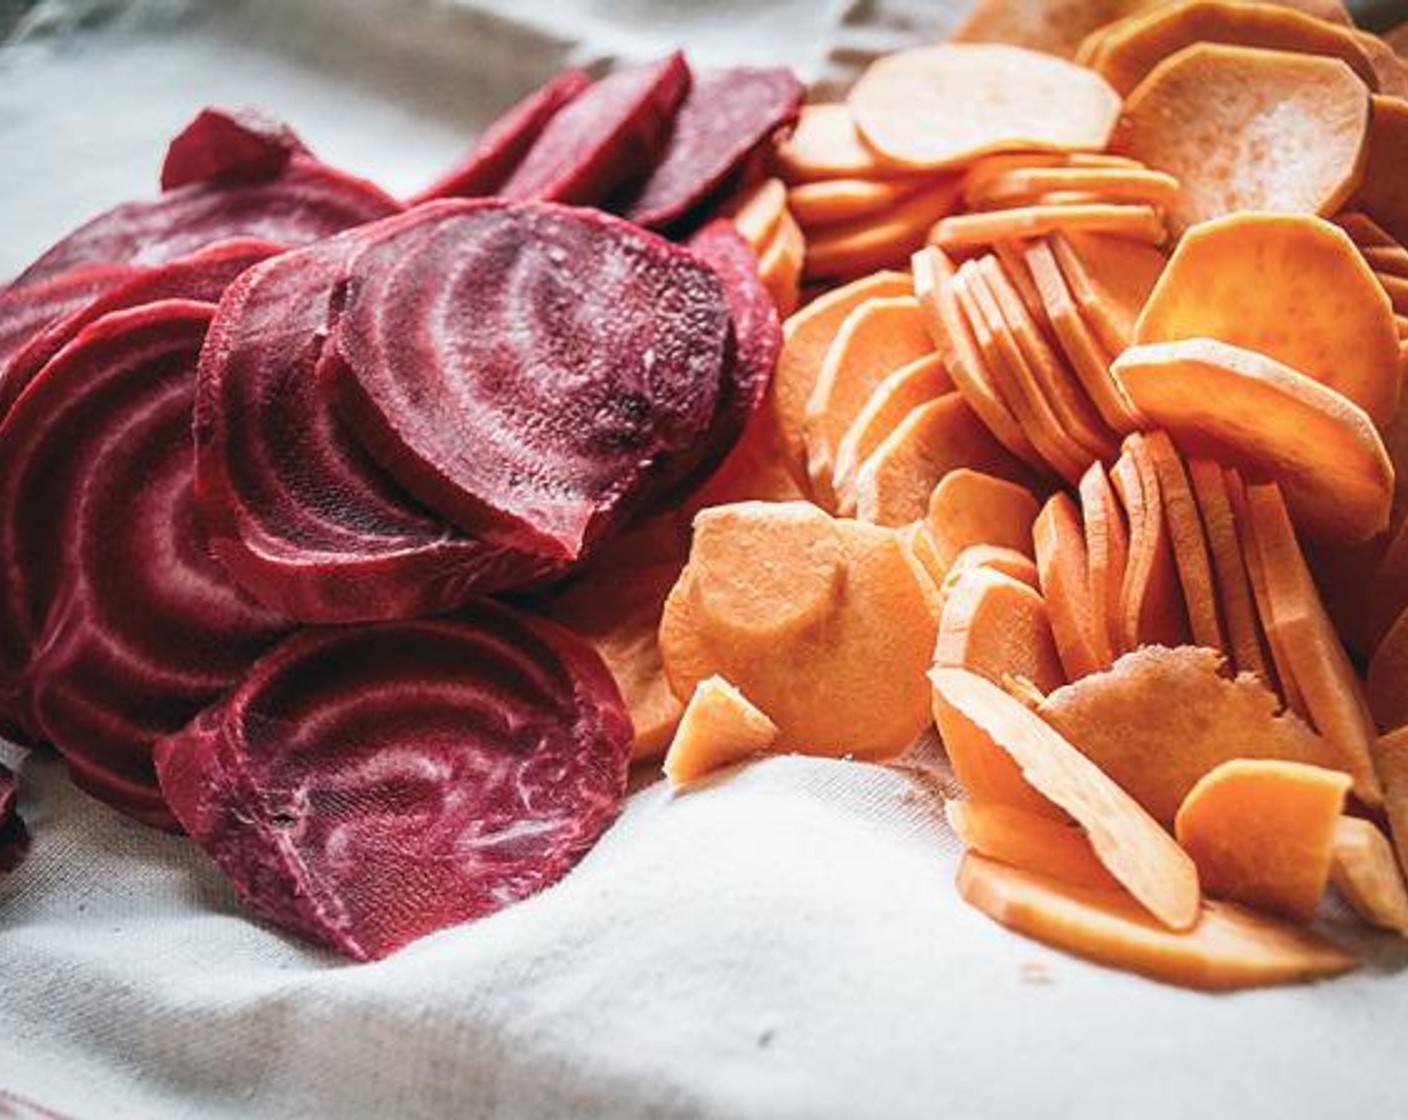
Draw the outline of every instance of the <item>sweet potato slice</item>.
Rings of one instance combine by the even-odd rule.
[[[791,134],[778,145],[777,166],[789,184],[839,178],[894,178],[903,173],[884,166],[872,150],[860,139],[850,107],[845,104],[809,104],[802,107],[797,125]]]
[[[722,768],[739,762],[768,749],[777,738],[778,728],[736,688],[721,676],[711,676],[698,683],[685,708],[663,764],[664,771],[671,787],[676,788],[695,782]]]
[[[911,194],[879,216],[858,219],[854,222],[830,226],[818,231],[808,248],[807,273],[809,277],[845,279],[876,269],[901,266],[925,244],[927,233],[934,223],[952,212],[957,202],[959,192],[957,178],[946,178]]]
[[[1164,514],[1162,494],[1150,451],[1144,437],[1136,433],[1127,438],[1123,454],[1111,470],[1111,480],[1125,508],[1129,527],[1128,557],[1121,594],[1124,648],[1132,649],[1151,644],[1170,646],[1181,644],[1188,636],[1187,615],[1173,554],[1171,537]]]
[[[1111,354],[1119,354],[1134,338],[1135,325],[1165,266],[1165,255],[1153,247],[1122,238],[1093,234],[1052,235],[1048,240],[1063,278],[1099,344]]]
[[[1182,459],[1165,433],[1155,432],[1147,435],[1144,440],[1155,472],[1177,572],[1188,614],[1189,627],[1194,644],[1220,650],[1226,649],[1226,644],[1213,578],[1208,545],[1190,483]]]
[[[1200,899],[1197,873],[1190,859],[1159,824],[1103,772],[1034,713],[989,681],[962,669],[935,668],[931,673],[940,730],[947,742],[949,726],[969,724],[1015,763],[1026,783],[1076,820],[1085,830],[1098,859],[1141,905],[1170,929],[1187,929],[1196,921]]]
[[[1001,686],[1006,678],[1025,678],[1045,694],[1065,683],[1065,675],[1056,649],[1046,604],[1038,592],[1018,581],[987,568],[973,568],[947,585],[934,660],[937,667],[967,669]]]
[[[1391,844],[1380,829],[1370,821],[1344,815],[1336,824],[1333,841],[1330,881],[1356,914],[1368,924],[1408,936],[1408,893]]]
[[[723,214],[732,221],[739,233],[760,258],[774,239],[787,207],[787,190],[781,179],[769,178],[748,189],[723,208]]]
[[[1124,655],[1109,670],[1076,680],[1047,696],[1038,713],[1160,821],[1170,826],[1184,797],[1203,775],[1233,757],[1276,759],[1334,768],[1339,760],[1335,750],[1293,714],[1278,714],[1279,699],[1255,678],[1244,674],[1231,679],[1221,672],[1222,658],[1216,651],[1195,647],[1148,647]]]
[[[928,501],[925,523],[935,542],[942,565],[946,571],[962,552],[972,546],[985,544],[1014,550],[1028,556],[1032,555],[1032,529],[1040,508],[1030,489],[1018,483],[968,468],[960,468],[945,475],[933,490]]]
[[[1079,512],[1068,495],[1059,492],[1048,499],[1033,527],[1033,541],[1042,594],[1048,606],[1054,635],[1062,664],[1069,679],[1075,680],[1101,669],[1107,662],[1102,660],[1103,649],[1097,638],[1097,609],[1102,617],[1104,604],[1092,601],[1085,543]]]
[[[1243,210],[1332,214],[1346,202],[1359,183],[1369,121],[1369,92],[1357,75],[1341,60],[1205,43],[1189,47],[1159,64],[1129,97],[1111,142],[1112,149],[1174,176],[1181,182],[1180,201],[1167,212],[1175,235],[1199,222]]]
[[[967,848],[993,860],[1066,883],[1115,891],[1121,890],[1119,884],[1100,862],[1081,827],[1000,803],[956,799],[945,802],[945,815],[949,824]]]
[[[1365,688],[1366,697],[1379,730],[1386,733],[1408,724],[1408,611],[1404,611],[1392,624],[1377,645],[1369,662]]]
[[[1401,377],[1397,333],[1389,300],[1346,233],[1334,224],[1308,214],[1237,213],[1200,224],[1183,236],[1138,320],[1134,341],[1143,344],[1207,337],[1264,354],[1336,390],[1360,406],[1378,426],[1388,422],[1397,407]]]
[[[859,131],[886,161],[901,167],[928,169],[956,166],[987,152],[1017,149],[1103,149],[1120,108],[1118,98],[1103,80],[1081,68],[1052,57],[1003,45],[941,45],[911,49],[886,56],[872,63],[850,92],[849,101]]]
[[[1408,250],[1396,244],[1391,246],[1371,246],[1363,247],[1358,250],[1365,261],[1375,272],[1401,277],[1408,277]]]
[[[1205,990],[1231,990],[1299,982],[1339,975],[1357,967],[1357,958],[1306,930],[1283,924],[1228,903],[1205,902],[1194,926],[1186,932],[1174,932],[1154,922],[1123,892],[1069,884],[969,853],[959,868],[958,889],[964,900],[1007,928],[1098,964],[1133,972],[1161,982]]]
[[[1408,730],[1402,728],[1378,738],[1373,746],[1372,755],[1376,773],[1384,792],[1384,808],[1400,869],[1408,875]]]
[[[1126,649],[1123,619],[1123,583],[1128,561],[1128,531],[1123,512],[1103,466],[1099,462],[1091,464],[1082,478],[1079,489],[1087,562],[1090,609],[1092,617],[1092,642],[1099,664],[1108,665]]]
[[[805,235],[791,215],[784,210],[772,239],[759,258],[758,271],[760,278],[771,296],[780,316],[786,317],[796,309],[800,299],[800,287],[807,251]]]
[[[901,202],[924,186],[926,179],[916,177],[912,179],[881,180],[857,178],[835,178],[797,184],[787,191],[787,205],[797,220],[807,229],[848,223],[875,217]]]
[[[1387,527],[1393,486],[1393,470],[1373,422],[1358,406],[1312,379],[1264,355],[1208,339],[1135,346],[1124,352],[1112,366],[1113,375],[1150,427],[1163,428],[1187,456],[1212,458],[1250,473],[1269,477],[1280,483],[1298,525],[1315,538],[1350,544],[1365,540]]]
[[[1408,315],[1408,279],[1383,272],[1375,272],[1376,281],[1388,299],[1394,313],[1399,316]]]
[[[880,525],[901,526],[924,518],[933,489],[952,471],[965,467],[1022,483],[1031,478],[1024,468],[993,438],[960,393],[951,393],[914,409],[861,465],[855,479],[856,513],[861,520]]]
[[[1289,761],[1240,758],[1224,762],[1198,780],[1177,811],[1174,829],[1179,843],[1195,860],[1201,881],[1209,894],[1305,924],[1313,919],[1328,882],[1335,834],[1350,784],[1349,776],[1339,771]]]
[[[941,595],[966,572],[976,568],[989,569],[1009,577],[1036,590],[1040,589],[1039,575],[1034,560],[1027,554],[1017,549],[1000,546],[984,545],[971,545],[958,554],[949,566],[941,587]]]
[[[806,411],[826,357],[837,334],[850,313],[868,300],[908,295],[912,289],[909,277],[899,272],[882,272],[855,281],[815,300],[784,323],[784,344],[772,381],[770,399],[787,461],[799,482],[807,483],[805,432]]]
[[[1369,216],[1356,210],[1347,210],[1334,216],[1332,220],[1346,232],[1356,244],[1362,248],[1373,247],[1394,247],[1399,245],[1398,241]]]
[[[972,250],[1003,240],[1026,239],[1054,233],[1100,233],[1128,238],[1154,245],[1162,244],[1168,236],[1160,212],[1150,205],[1113,203],[1039,204],[942,218],[929,234],[929,244],[950,252]]]
[[[1087,35],[1129,14],[1157,4],[1161,0],[978,0],[950,36],[952,42],[1004,43],[1071,59]]]
[[[1099,168],[1060,166],[1040,168],[1017,168],[983,178],[964,194],[969,206],[975,209],[997,209],[1031,205],[1052,192],[1074,192],[1086,194],[1103,202],[1140,203],[1160,207],[1172,205],[1176,200],[1179,187],[1178,181],[1165,173],[1139,168]]]
[[[1379,96],[1373,98],[1367,144],[1367,159],[1362,180],[1353,200],[1353,206],[1364,211],[1399,244],[1408,244],[1408,103],[1398,98]]]

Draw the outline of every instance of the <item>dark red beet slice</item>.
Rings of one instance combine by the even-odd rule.
[[[557,561],[571,561],[670,471],[676,458],[693,458],[717,410],[731,326],[719,279],[693,254],[610,215],[549,203],[444,202],[389,225],[352,263],[343,313],[333,337],[343,360],[335,380],[339,412],[374,458],[423,503],[474,535]]]
[[[39,332],[86,304],[102,293],[139,273],[139,268],[127,265],[100,265],[72,269],[43,282],[22,287],[12,286],[0,289],[0,380],[12,358]]]
[[[682,53],[677,52],[658,62],[618,72],[602,79],[554,116],[498,193],[510,199],[555,201],[583,205],[599,205],[643,180],[658,161],[668,140],[671,125],[690,87],[690,71]]]
[[[155,748],[162,788],[182,825],[219,865],[254,912],[287,931],[358,959],[379,958],[428,933],[493,913],[552,885],[571,869],[615,818],[626,790],[631,724],[612,678],[592,649],[551,624],[486,602],[448,618],[305,632],[288,640],[260,661],[232,695]]]
[[[18,783],[15,774],[4,766],[0,764],[0,873],[13,871],[21,862],[29,847],[29,835],[18,812]]]
[[[780,129],[796,122],[805,89],[789,68],[736,68],[710,72],[695,80],[681,108],[663,156],[637,194],[621,211],[626,217],[650,228],[664,229],[701,205],[743,166],[752,152]]]
[[[282,247],[264,241],[237,239],[218,243],[162,265],[138,271],[135,276],[107,290],[85,305],[34,335],[0,373],[0,420],[45,364],[90,323],[108,313],[167,299],[184,299],[215,303],[238,275],[256,263],[282,251]]]
[[[463,535],[412,502],[345,431],[324,390],[332,375],[315,376],[320,359],[337,360],[324,343],[332,322],[334,297],[348,260],[360,246],[360,231],[319,243],[264,264],[239,280],[222,301],[201,359],[196,406],[197,496],[211,548],[238,582],[257,597],[291,617],[310,622],[374,621],[445,612],[463,604],[472,596],[518,585],[544,573],[544,563]]]
[[[196,361],[214,307],[187,301],[166,301],[110,314],[84,328],[44,369],[0,425],[0,693],[22,702],[26,722],[64,754],[76,781],[95,795],[149,824],[170,824],[151,766],[150,744],[175,730],[228,689],[261,652],[288,632],[288,623],[241,592],[208,552],[194,512],[192,414]]]
[[[154,199],[124,203],[97,216],[54,245],[13,283],[20,288],[45,280],[80,264],[161,264],[216,242],[236,238],[252,238],[291,246],[304,244],[400,211],[400,204],[372,184],[329,167],[307,156],[294,156],[276,179],[255,183],[196,183],[171,190]]]
[[[206,107],[170,142],[159,180],[164,191],[194,183],[256,181],[269,180],[278,176],[294,155],[312,155],[289,125],[250,109],[230,110]]]
[[[548,123],[561,109],[591,86],[592,79],[582,70],[569,70],[560,74],[513,106],[486,129],[463,159],[432,185],[410,200],[411,205],[442,198],[490,196],[496,193],[509,178]]]

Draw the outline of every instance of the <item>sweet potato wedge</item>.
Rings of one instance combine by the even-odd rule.
[[[962,552],[975,545],[988,545],[1014,550],[1028,557],[1032,556],[1032,529],[1040,508],[1030,489],[1012,481],[965,467],[949,472],[931,492],[925,518],[925,524],[935,543],[939,559],[946,573]]]
[[[988,568],[973,568],[947,583],[934,659],[936,667],[967,669],[1001,686],[1007,678],[1021,677],[1046,694],[1066,681],[1055,645],[1046,604],[1038,592],[1019,581]]]
[[[1357,915],[1368,924],[1408,936],[1408,893],[1391,844],[1376,824],[1360,818],[1344,816],[1337,822],[1333,840],[1330,878],[1333,885]]]
[[[949,176],[925,186],[884,211],[883,216],[864,218],[819,229],[808,246],[807,276],[842,281],[876,269],[904,266],[913,253],[924,246],[928,232],[934,223],[952,212],[957,202],[959,192],[957,179]]]
[[[721,676],[711,676],[699,682],[685,707],[665,758],[663,768],[670,786],[676,788],[695,782],[722,768],[737,763],[768,749],[777,738],[778,728],[736,688]]]
[[[956,799],[945,802],[945,814],[949,824],[967,848],[995,861],[1074,885],[1120,891],[1120,887],[1096,856],[1087,837],[1079,826],[995,802]]]
[[[1104,668],[1097,630],[1103,620],[1104,603],[1096,603],[1091,595],[1085,542],[1079,512],[1067,494],[1057,493],[1048,499],[1033,527],[1033,541],[1042,594],[1048,606],[1054,635],[1062,664],[1069,679],[1075,680]]]

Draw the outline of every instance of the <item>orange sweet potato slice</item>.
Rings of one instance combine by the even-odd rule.
[[[1166,430],[1186,456],[1211,458],[1251,473],[1270,477],[1281,485],[1298,525],[1315,538],[1346,544],[1364,541],[1387,527],[1393,488],[1393,471],[1381,439],[1368,416],[1356,405],[1316,381],[1264,355],[1209,339],[1139,345],[1124,352],[1111,367],[1115,378],[1149,426]]]
[[[1040,589],[1039,576],[1034,560],[1026,553],[1011,547],[984,544],[969,546],[959,553],[948,567],[941,590],[945,592],[950,585],[968,571],[977,568],[990,569],[1007,576],[1036,590]]]
[[[1154,468],[1176,568],[1188,614],[1189,629],[1194,644],[1220,650],[1227,646],[1214,584],[1208,544],[1188,477],[1181,458],[1165,433],[1155,432],[1146,435],[1144,441]]]
[[[1198,780],[1221,763],[1237,757],[1278,759],[1334,768],[1338,758],[1336,751],[1294,714],[1278,714],[1279,699],[1255,678],[1244,674],[1231,679],[1221,673],[1222,659],[1216,651],[1188,646],[1173,648],[1151,646],[1123,655],[1111,669],[1075,681],[1047,696],[1038,713],[1160,821],[1171,826],[1179,806]]]
[[[1357,967],[1358,959],[1307,930],[1275,921],[1229,903],[1204,902],[1195,925],[1185,932],[1175,932],[1155,923],[1122,891],[1079,886],[968,853],[960,866],[957,889],[967,902],[1011,930],[1093,962],[1170,984],[1205,990],[1233,990],[1307,981],[1339,975]]]
[[[803,503],[744,503],[700,512],[688,563],[667,601],[660,629],[660,647],[666,671],[677,698],[689,698],[698,682],[717,673],[732,682],[779,726],[777,748],[817,754],[892,757],[919,736],[928,722],[930,702],[924,680],[937,636],[937,592],[894,531],[850,521],[838,521]]]
[[[1368,820],[1346,816],[1337,821],[1333,841],[1330,877],[1332,884],[1358,916],[1368,924],[1408,936],[1408,893],[1391,844],[1380,829]]]
[[[1301,551],[1285,502],[1275,484],[1254,484],[1246,488],[1246,505],[1267,587],[1270,618],[1264,620],[1273,650],[1279,648],[1289,675],[1301,695],[1310,724],[1336,749],[1336,767],[1352,775],[1356,795],[1369,806],[1382,804],[1382,793],[1369,753],[1377,732],[1359,679],[1324,608]]]
[[[1046,694],[1066,681],[1056,649],[1046,605],[1039,593],[1019,581],[987,568],[972,568],[947,585],[934,659],[937,667],[968,669],[999,685],[1010,676],[1024,678]]]
[[[695,782],[720,769],[739,762],[768,749],[777,740],[778,730],[775,724],[726,679],[716,675],[699,681],[685,708],[665,758],[663,768],[670,786],[675,788]]]
[[[1016,482],[965,467],[951,471],[942,478],[929,497],[924,523],[934,542],[943,568],[946,572],[962,552],[975,545],[987,545],[1014,550],[1028,556],[1032,555],[1032,528],[1039,511],[1038,504],[1030,489]]]
[[[1124,452],[1111,470],[1111,480],[1125,508],[1129,529],[1128,557],[1121,597],[1124,627],[1123,647],[1131,650],[1149,644],[1176,646],[1188,638],[1187,614],[1173,554],[1172,540],[1164,512],[1162,493],[1150,449],[1144,437],[1136,433],[1126,439]]]
[[[1404,611],[1389,627],[1375,648],[1369,663],[1365,686],[1365,694],[1379,730],[1386,733],[1408,724],[1408,611]]]
[[[886,167],[878,160],[874,151],[861,141],[850,107],[844,104],[811,104],[803,106],[795,129],[777,147],[777,167],[788,184],[839,178],[894,178],[900,173]]]
[[[950,825],[966,847],[990,859],[1066,883],[1115,891],[1122,889],[1096,856],[1085,834],[1079,826],[1000,803],[956,799],[945,802],[945,815]]]
[[[1097,637],[1097,612],[1103,617],[1103,603],[1096,603],[1091,597],[1085,541],[1079,514],[1069,495],[1058,493],[1049,498],[1033,526],[1033,541],[1042,594],[1047,602],[1059,655],[1067,677],[1074,680],[1099,670],[1105,664]]]
[[[1363,179],[1354,197],[1353,207],[1364,211],[1399,244],[1408,244],[1408,102],[1395,98],[1380,96],[1373,98]]]
[[[1408,875],[1408,728],[1402,728],[1378,738],[1371,750],[1376,772],[1384,792],[1384,808],[1400,869]]]
[[[1294,921],[1306,923],[1312,921],[1328,883],[1336,827],[1341,817],[1351,779],[1343,772],[1290,761],[1240,758],[1224,762],[1202,777],[1188,794],[1176,814],[1175,833],[1180,845],[1193,857],[1206,892]]]
[[[787,208],[786,188],[780,179],[769,178],[746,190],[725,207],[724,211],[740,234],[760,258],[774,239]]]
[[[956,270],[947,255],[931,247],[920,250],[912,259],[914,291],[931,337],[957,386],[984,424],[1010,452],[1037,470],[1044,471],[1046,466],[990,380],[985,362],[958,300],[955,286]]]
[[[1197,225],[1182,238],[1138,320],[1135,342],[1152,343],[1206,337],[1265,354],[1339,392],[1360,406],[1378,426],[1388,422],[1397,406],[1401,376],[1397,333],[1389,299],[1345,232],[1330,222],[1308,214],[1237,213]]]
[[[859,519],[879,525],[902,526],[924,518],[933,489],[951,472],[965,467],[1014,481],[1027,482],[1031,476],[990,434],[961,394],[954,392],[915,408],[861,465],[855,478],[856,514]]]
[[[947,744],[948,728],[966,723],[977,730],[994,749],[1009,755],[1026,783],[1083,827],[1100,862],[1149,912],[1171,929],[1187,929],[1196,921],[1200,900],[1197,873],[1190,859],[1154,819],[1102,771],[1035,714],[990,681],[963,669],[935,668],[931,673],[940,730]]]
[[[1175,235],[1199,222],[1242,210],[1330,214],[1342,207],[1360,183],[1369,119],[1369,92],[1357,75],[1341,60],[1203,42],[1162,61],[1127,99],[1111,147],[1181,181],[1180,201],[1167,212]]]
[[[1048,242],[1058,263],[1063,278],[1097,340],[1108,353],[1117,354],[1133,340],[1135,324],[1166,263],[1165,254],[1150,246],[1121,238],[1095,234],[1052,235]]]
[[[1378,88],[1374,67],[1350,30],[1283,6],[1224,0],[1187,0],[1123,21],[1103,36],[1094,66],[1120,94],[1128,96],[1161,61],[1196,43],[1211,42],[1340,59],[1371,88]]]
[[[1079,489],[1087,560],[1089,593],[1092,619],[1092,642],[1098,664],[1109,665],[1126,648],[1122,612],[1123,581],[1128,561],[1128,532],[1123,513],[1102,464],[1092,463],[1081,480]]]
[[[1375,247],[1394,247],[1399,245],[1398,241],[1369,216],[1359,211],[1348,210],[1334,216],[1333,221],[1343,229],[1360,248]]]
[[[855,221],[826,227],[818,231],[808,246],[807,276],[833,279],[848,279],[859,274],[877,269],[903,266],[913,253],[924,246],[927,233],[934,223],[953,211],[959,195],[957,178],[948,178],[923,188],[884,211],[882,215],[860,218]]]
[[[808,481],[804,435],[807,404],[813,393],[825,359],[837,334],[850,313],[858,306],[872,299],[902,296],[911,293],[910,278],[901,272],[879,272],[819,297],[784,323],[784,342],[771,385],[770,402],[778,423],[779,433],[787,461],[795,478],[804,485]]]
[[[982,178],[964,196],[973,209],[996,209],[1030,205],[1052,192],[1078,192],[1105,202],[1141,203],[1157,207],[1166,207],[1176,202],[1179,186],[1177,180],[1165,173],[1139,168],[1090,168],[1063,166],[1040,168],[1018,168]]]
[[[988,152],[1018,149],[1103,149],[1119,110],[1119,99],[1101,78],[1080,67],[1050,56],[1002,45],[950,44],[916,48],[885,56],[872,63],[853,88],[848,99],[859,131],[884,160],[898,166],[919,169],[953,167]]]
[[[1408,277],[1408,250],[1396,244],[1391,246],[1370,246],[1359,248],[1360,253],[1370,268],[1377,272],[1400,277]]]
[[[981,248],[1002,240],[1025,239],[1060,232],[1100,233],[1128,238],[1156,245],[1163,243],[1167,235],[1163,219],[1154,207],[1142,204],[1102,203],[1059,204],[1048,203],[941,218],[929,233],[929,244],[950,252]]]
[[[1101,27],[1162,0],[978,0],[949,38],[951,42],[1004,43],[1071,59],[1087,35]]]
[[[807,230],[873,218],[901,202],[923,187],[926,180],[920,178],[889,180],[854,178],[832,178],[818,181],[798,183],[787,191],[787,205],[799,223]]]
[[[784,209],[772,240],[760,255],[758,269],[759,275],[782,317],[789,316],[798,306],[800,299],[800,288],[807,248],[805,236],[793,217]]]
[[[1408,64],[1386,43],[1376,35],[1363,31],[1354,31],[1353,35],[1372,67],[1380,94],[1390,98],[1400,99],[1408,97]]]
[[[1408,280],[1385,272],[1377,272],[1375,275],[1376,281],[1388,299],[1393,312],[1399,316],[1408,315]]]
[[[833,466],[837,448],[870,396],[889,374],[935,352],[918,304],[912,295],[871,299],[855,307],[839,328],[823,362],[805,413],[805,436],[808,472],[815,492],[824,497],[831,494]]]

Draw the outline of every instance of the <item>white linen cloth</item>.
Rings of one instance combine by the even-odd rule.
[[[138,827],[72,789],[50,756],[25,760],[22,810],[36,838],[28,862],[0,882],[0,1115],[31,1115],[24,1102],[79,1120],[249,1117],[726,1118],[1261,1117],[1397,1116],[1408,1097],[1408,983],[1399,975],[1408,954],[1375,938],[1372,966],[1333,984],[1218,997],[1185,992],[1086,965],[1004,931],[960,902],[951,883],[959,847],[943,822],[936,780],[882,767],[796,757],[753,763],[684,796],[647,784],[592,854],[559,886],[496,917],[432,936],[375,965],[349,965],[249,920],[224,881],[194,845]],[[559,3],[352,0],[337,5],[271,1],[194,8],[169,2],[116,5],[46,5],[24,41],[0,51],[0,275],[14,271],[74,222],[105,205],[152,189],[164,140],[204,102],[255,103],[290,120],[326,158],[404,191],[426,182],[497,108],[564,63],[647,56],[680,41],[699,62],[788,60],[810,76],[841,75],[867,53],[934,36],[950,16],[942,4],[563,0]]]

